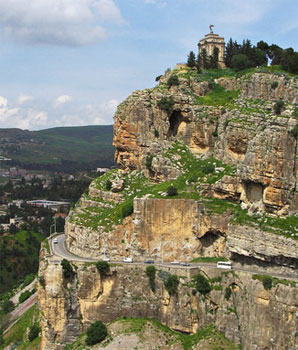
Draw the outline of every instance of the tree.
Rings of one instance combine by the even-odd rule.
[[[205,69],[208,69],[209,67],[209,58],[207,54],[207,52],[205,48],[203,48],[200,54],[200,66]]]
[[[102,279],[110,270],[110,267],[107,261],[99,261],[96,263],[96,267]]]
[[[153,266],[147,266],[146,269],[146,274],[149,280],[150,287],[153,293],[154,291],[155,293],[155,282],[156,268]]]
[[[40,330],[40,328],[38,324],[33,324],[28,334],[28,339],[30,342],[36,338],[38,337]]]
[[[100,342],[106,338],[107,334],[107,329],[104,323],[103,322],[98,320],[99,321],[94,322],[87,330],[86,332],[87,334],[86,341],[86,345],[94,345]]]
[[[262,281],[263,285],[266,290],[268,290],[272,288],[273,281],[271,276],[264,276],[263,280]]]
[[[165,287],[169,294],[170,295],[178,294],[177,293],[178,286],[179,284],[179,280],[178,276],[174,275],[170,275],[164,283]]]
[[[187,62],[187,66],[191,68],[195,67],[196,63],[196,60],[195,55],[193,51],[190,51],[189,55],[188,56]]]
[[[177,189],[173,186],[172,185],[168,187],[167,191],[167,195],[170,196],[174,196],[178,194]]]
[[[284,107],[284,102],[281,100],[277,100],[273,107],[274,111],[276,115],[280,115]]]
[[[209,281],[201,274],[199,273],[193,277],[193,280],[196,290],[200,293],[204,295],[209,293],[211,291],[211,287]]]
[[[167,81],[167,84],[169,88],[172,86],[178,86],[179,84],[179,79],[177,75],[176,74],[172,74]]]
[[[210,68],[215,69],[219,68],[218,67],[219,50],[218,47],[214,47],[214,50],[212,56],[210,58]]]
[[[237,54],[232,57],[231,66],[235,71],[240,71],[246,69],[250,67],[250,62],[245,54]]]
[[[4,301],[2,305],[2,309],[4,313],[8,313],[13,310],[14,306],[14,304],[11,300],[8,300]]]
[[[71,278],[74,274],[73,269],[69,261],[65,259],[64,258],[61,262],[62,269],[64,278]]]
[[[18,231],[18,227],[14,224],[10,224],[9,229],[9,233],[12,234],[16,234]]]

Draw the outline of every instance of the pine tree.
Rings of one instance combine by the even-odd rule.
[[[187,62],[187,66],[192,68],[195,67],[196,63],[196,60],[195,55],[193,51],[190,51],[190,52],[188,56]]]

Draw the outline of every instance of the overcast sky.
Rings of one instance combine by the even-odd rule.
[[[173,68],[177,62],[185,62],[190,49],[197,52],[197,44],[200,38],[209,32],[209,25],[214,24],[214,32],[225,37],[226,41],[231,37],[241,42],[243,38],[249,38],[254,45],[260,40],[276,44],[284,48],[292,47],[298,52],[298,0],[0,0],[0,69],[1,73],[0,86],[0,128],[18,128],[36,130],[59,126],[89,125],[96,124],[112,124],[114,113],[118,104],[134,90],[155,86],[155,77],[161,74],[169,67]]]

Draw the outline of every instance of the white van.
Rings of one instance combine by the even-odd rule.
[[[134,262],[132,261],[134,260],[130,257],[127,257],[123,259],[123,262],[130,263]]]

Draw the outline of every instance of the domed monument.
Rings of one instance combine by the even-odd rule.
[[[225,44],[224,37],[220,37],[219,35],[214,33],[213,30],[214,25],[210,25],[209,27],[210,29],[210,33],[206,34],[205,37],[200,40],[198,44],[199,54],[201,53],[203,49],[205,49],[208,56],[212,56],[214,51],[215,46],[219,49],[218,56],[218,63],[220,67],[221,68],[225,68],[224,57],[225,48]]]

